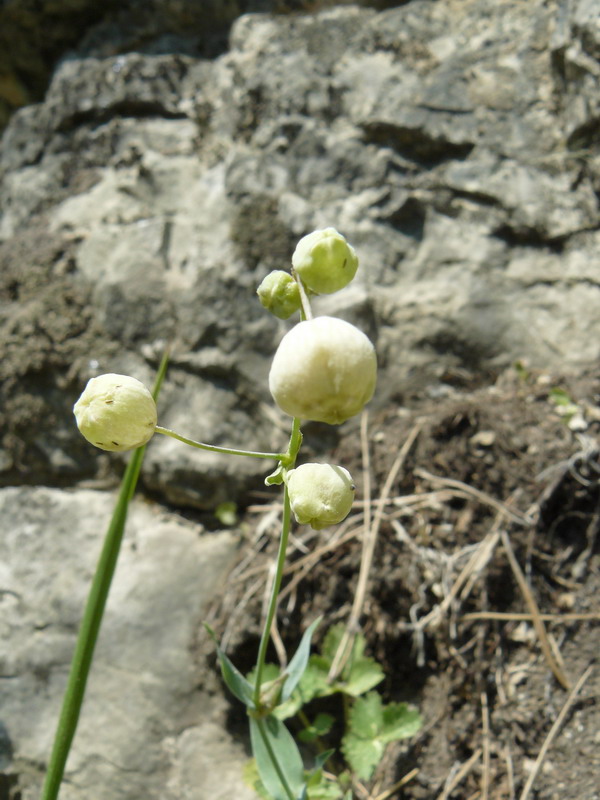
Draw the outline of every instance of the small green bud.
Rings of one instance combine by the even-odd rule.
[[[287,319],[302,306],[298,284],[289,273],[281,270],[275,270],[268,274],[261,283],[257,290],[261,304],[268,310],[280,319]]]
[[[88,442],[104,450],[111,451],[124,451],[142,446],[148,442],[153,435],[157,422],[157,411],[155,402],[149,390],[139,381],[133,377],[116,374],[104,374],[90,380],[73,409],[79,430]]]
[[[284,336],[274,356],[269,375],[269,388],[278,407],[292,417],[335,424],[339,424],[359,413],[373,395],[375,387],[377,367],[374,347],[367,337],[354,325],[337,318],[325,316],[300,322]]]
[[[287,484],[291,507],[297,522],[301,524],[308,524],[314,529],[318,530],[341,522],[350,512],[354,498],[354,487],[350,473],[343,467],[326,464],[308,463],[290,471],[287,475]]]
[[[354,249],[349,245],[344,237],[333,228],[328,228],[321,230],[317,230],[300,239],[292,257],[292,265],[306,287],[317,294],[331,294],[343,288],[354,278],[358,265],[358,259]]]

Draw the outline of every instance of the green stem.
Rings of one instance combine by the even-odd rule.
[[[173,431],[157,425],[154,432],[168,436],[193,447],[213,452],[231,455],[246,456],[265,459],[273,459],[280,460],[285,454],[278,453],[249,451],[222,447],[203,443],[192,440]]]
[[[277,607],[278,596],[282,580],[290,528],[291,516],[291,510],[287,486],[284,484],[283,518],[282,523],[282,531],[279,548],[275,577],[273,583],[267,614],[261,638],[257,660],[255,685],[253,698],[256,707],[260,709],[260,698],[263,672],[268,644],[270,639],[271,628]]]
[[[265,623],[262,633],[257,660],[255,685],[253,697],[256,707],[260,709],[260,693],[262,682],[262,677],[270,635],[271,628],[277,607],[278,596],[282,580],[291,522],[291,508],[287,486],[284,481],[282,532],[280,541],[275,575]],[[290,469],[294,467],[298,452],[302,442],[302,436],[300,428],[301,422],[299,418],[293,418],[292,429],[288,446],[287,452],[279,457],[285,469]]]
[[[123,536],[129,503],[135,491],[146,447],[141,447],[134,452],[124,473],[119,494],[106,535],[82,619],[75,648],[47,772],[42,790],[41,800],[55,800],[58,795],[71,745],[76,731],[94,651]],[[155,381],[152,394],[157,399],[166,374],[169,357],[168,348],[162,358]]]
[[[281,767],[273,750],[269,738],[264,729],[264,720],[258,718],[256,721],[259,732],[269,756],[276,771],[279,779],[285,791],[288,796],[289,800],[296,800],[296,798],[290,787],[284,772]]]
[[[292,266],[291,273],[297,283],[299,291],[301,303],[300,311],[301,313],[301,320],[304,321],[312,319],[313,317],[312,309],[310,303],[307,292],[302,281]]]
[[[292,429],[287,451],[284,455],[279,456],[283,466],[287,469],[293,468],[302,442],[302,434],[300,428],[301,422],[299,418],[293,418]]]
[[[139,448],[134,452],[124,475],[118,499],[97,566],[80,627],[53,747],[40,800],[55,800],[58,794],[71,744],[76,730],[96,642],[122,539],[128,504],[136,484],[144,453],[144,448]]]

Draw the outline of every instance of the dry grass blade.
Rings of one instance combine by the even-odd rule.
[[[467,484],[461,481],[449,478],[437,476],[421,468],[414,471],[416,475],[432,483],[455,489],[477,500],[482,503],[491,507],[508,518],[515,523],[525,527],[530,527],[533,521],[527,517],[517,514],[507,506],[490,495]]]
[[[352,644],[355,638],[366,597],[369,578],[376,544],[386,505],[390,496],[392,487],[404,462],[423,426],[423,422],[419,421],[413,427],[398,454],[388,474],[377,503],[372,526],[367,526],[366,522],[370,517],[365,504],[365,534],[357,587],[345,633],[338,648],[329,673],[329,680],[334,680],[341,672],[351,651]],[[361,422],[361,439],[365,472],[368,473],[369,458],[368,437],[368,417],[364,412]],[[370,492],[370,477],[364,487]]]
[[[482,733],[482,748],[483,760],[482,781],[481,794],[482,800],[488,800],[490,781],[490,736],[488,703],[486,694],[482,692],[481,697]]]
[[[537,634],[543,654],[551,670],[564,689],[570,689],[570,683],[557,660],[553,654],[545,627],[541,617],[540,612],[534,597],[528,585],[524,574],[516,558],[509,538],[506,532],[502,530],[501,535],[503,545],[512,570],[532,617],[532,623]]]
[[[372,800],[388,800],[401,788],[414,779],[419,772],[419,768],[414,768],[395,784],[390,788],[375,796]]]
[[[532,788],[534,782],[541,768],[547,753],[552,743],[559,731],[564,721],[569,710],[573,704],[577,696],[590,676],[593,668],[591,664],[581,676],[568,695],[562,708],[551,728],[545,740],[539,753],[533,768],[521,793],[520,800],[527,800]]]
[[[492,530],[482,541],[458,576],[450,590],[442,602],[418,622],[418,627],[423,630],[429,625],[436,622],[447,610],[471,577],[480,573],[490,560],[499,540],[499,533]]]
[[[522,621],[531,622],[535,617],[529,613],[494,612],[488,611],[466,613],[460,617],[460,622],[481,621]],[[545,622],[560,623],[565,624],[578,621],[589,622],[600,621],[600,612],[591,612],[587,613],[539,614],[539,618]]]
[[[479,747],[473,754],[462,766],[444,788],[436,800],[447,800],[455,789],[473,769],[481,757],[482,751]]]

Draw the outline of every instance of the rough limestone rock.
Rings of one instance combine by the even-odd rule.
[[[165,341],[174,343],[169,388],[165,390],[161,422],[195,438],[264,450],[281,447],[286,437],[275,425],[265,383],[269,359],[286,325],[267,317],[253,293],[269,268],[286,266],[298,238],[315,227],[336,225],[355,246],[362,262],[356,281],[342,293],[316,302],[317,312],[344,314],[376,340],[382,372],[379,401],[430,382],[491,373],[517,358],[559,369],[576,368],[597,359],[600,322],[597,315],[598,165],[595,144],[598,20],[590,3],[414,1],[385,11],[343,5],[310,15],[249,14],[233,23],[228,51],[212,59],[185,54],[125,52],[110,56],[90,32],[76,55],[59,63],[42,103],[21,108],[12,118],[2,142],[2,218],[0,222],[3,357],[1,466],[4,483],[60,483],[107,473],[106,460],[79,442],[68,411],[88,377],[101,371],[126,371],[149,383]],[[173,502],[211,508],[261,485],[264,463],[223,460],[162,441],[152,447],[144,481]]]
[[[195,644],[202,632],[202,619],[236,549],[236,537],[231,532],[209,533],[175,515],[140,501],[133,504],[90,676],[85,703],[60,798],[71,800],[98,797],[210,800],[251,797],[241,782],[241,768],[246,758],[241,744],[228,737],[224,725],[224,710],[217,700],[198,690],[200,665],[194,660]],[[38,798],[42,774],[40,768],[48,759],[77,630],[115,495],[104,492],[23,487],[0,489],[0,731],[0,757],[8,777],[16,775],[22,800]]]
[[[267,315],[253,294],[269,270],[288,267],[297,240],[315,228],[334,226],[355,246],[361,264],[355,281],[339,294],[315,300],[317,314],[337,314],[359,325],[376,344],[381,371],[375,405],[400,400],[425,387],[438,393],[461,381],[485,382],[517,358],[540,368],[569,372],[597,363],[600,350],[598,247],[600,25],[596,1],[584,0],[418,0],[324,7],[309,13],[248,13],[244,11],[302,11],[304,2],[204,3],[165,0],[93,3],[88,0],[6,0],[0,4],[0,126],[7,123],[0,147],[0,478],[3,505],[0,567],[1,651],[0,785],[33,799],[47,757],[75,630],[99,542],[97,522],[108,512],[104,494],[33,487],[74,487],[81,481],[114,485],[125,458],[92,449],[76,431],[71,408],[89,378],[103,372],[125,372],[150,385],[165,346],[171,345],[171,367],[159,401],[159,424],[211,443],[271,451],[284,447],[290,420],[275,412],[266,386],[270,360],[288,325]],[[64,792],[64,798],[162,798],[245,797],[238,783],[240,748],[222,735],[222,709],[195,692],[194,663],[187,655],[212,581],[223,575],[233,543],[229,534],[205,535],[149,506],[137,505],[123,558]],[[157,436],[148,447],[140,489],[168,504],[211,512],[223,501],[247,502],[271,466],[263,461],[214,456]],[[212,763],[235,764],[213,783]]]

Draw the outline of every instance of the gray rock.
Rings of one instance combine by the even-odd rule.
[[[91,38],[56,70],[43,102],[16,112],[3,138],[0,249],[6,268],[0,324],[9,347],[2,392],[5,438],[0,462],[3,483],[68,483],[78,478],[111,474],[120,459],[93,453],[79,440],[68,411],[88,377],[101,371],[124,371],[150,383],[165,341],[173,342],[172,370],[161,403],[161,423],[192,437],[249,449],[278,450],[285,445],[287,420],[274,413],[266,386],[269,360],[286,325],[266,316],[254,297],[255,287],[270,269],[286,267],[297,239],[313,228],[335,225],[355,244],[362,264],[355,283],[341,294],[315,302],[317,313],[337,313],[357,323],[376,341],[382,369],[376,404],[429,383],[467,375],[484,380],[518,358],[548,369],[579,369],[597,360],[600,322],[595,311],[599,284],[592,268],[598,229],[598,160],[595,153],[597,21],[589,4],[479,2],[468,5],[416,1],[383,11],[349,6],[322,9],[318,14],[245,14],[232,25],[229,50],[211,60],[196,53],[154,51],[108,54]],[[210,509],[226,499],[244,503],[265,477],[263,462],[221,460],[161,440],[150,447],[144,484],[173,502]]]
[[[224,703],[198,690],[200,666],[194,657],[204,615],[236,550],[236,537],[232,532],[205,533],[199,526],[138,500],[133,504],[99,639],[84,706],[60,797],[75,800],[92,797],[206,799],[252,796],[241,782],[241,770],[246,758],[241,743],[232,741],[224,729]],[[23,800],[38,798],[43,769],[49,755],[78,626],[115,497],[112,493],[83,490],[71,492],[40,488],[7,488],[0,490],[0,705],[2,766],[6,773],[17,777]],[[201,779],[203,765],[208,774]]]

